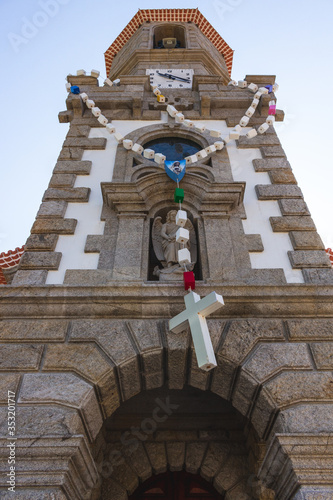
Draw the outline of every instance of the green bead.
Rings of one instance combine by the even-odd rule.
[[[184,190],[180,188],[177,187],[175,190],[174,195],[174,200],[176,203],[183,202],[184,198]]]

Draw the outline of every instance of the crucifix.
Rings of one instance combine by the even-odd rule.
[[[224,305],[222,296],[212,292],[201,300],[197,293],[192,291],[184,297],[186,310],[176,316],[169,321],[169,330],[175,333],[179,333],[185,329],[188,320],[192,337],[198,363],[199,368],[208,371],[217,366],[216,360],[206,320],[206,316],[212,313]]]

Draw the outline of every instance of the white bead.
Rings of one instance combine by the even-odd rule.
[[[187,212],[182,210],[178,210],[176,216],[176,225],[181,226],[179,227],[183,227],[186,225],[187,219]]]
[[[71,89],[71,84],[68,82],[64,85],[66,85],[66,89],[69,93]]]
[[[211,145],[207,147],[206,146],[205,151],[208,153],[206,154],[210,154],[216,151],[216,149],[215,145]]]
[[[276,93],[274,92],[278,91],[279,87],[279,85],[275,83],[273,86],[273,92]]]
[[[167,111],[169,115],[173,118],[175,117],[178,112],[176,108],[174,106],[170,105],[167,106]]]
[[[153,90],[153,92],[156,96],[161,95],[161,91],[157,88]]]
[[[251,104],[251,107],[255,109],[256,109],[257,105],[258,107],[259,101],[259,100],[255,98],[254,98]]]
[[[254,137],[257,136],[257,132],[256,129],[252,128],[251,130],[247,132],[246,136],[249,140],[250,139]]]
[[[227,144],[231,141],[231,138],[229,133],[227,136],[223,138],[224,143]]]
[[[214,145],[217,151],[220,150],[222,150],[224,146],[224,142],[222,141],[218,141],[214,143]]]
[[[258,129],[258,133],[263,134],[269,127],[268,123],[263,123]]]
[[[144,153],[143,154],[145,158],[150,159],[154,159],[155,153],[155,151],[150,149],[144,149]]]
[[[248,86],[248,90],[249,89],[253,92],[255,93],[256,91],[257,93],[258,87],[256,84],[252,83],[251,82]]]
[[[247,81],[243,80],[239,80],[241,81],[238,81],[238,87],[241,88],[246,88],[247,86]]]
[[[198,123],[197,122],[194,126],[195,130],[196,130],[202,133],[206,130],[206,126],[202,124]]]
[[[81,93],[80,95],[84,103],[85,102],[88,100],[88,95],[85,93]]]
[[[101,111],[100,108],[96,107],[93,107],[91,110],[93,115],[96,117],[99,117],[101,115]]]
[[[77,76],[82,76],[86,75],[86,71],[82,69],[78,70],[77,71]]]
[[[269,115],[266,119],[266,123],[269,125],[273,125],[275,121],[275,116],[273,115]]]
[[[221,137],[221,131],[216,129],[213,129],[209,131],[210,135],[213,137],[217,138]]]
[[[241,120],[240,121],[240,126],[243,127],[247,126],[248,123],[250,118],[247,116],[243,116]]]
[[[230,139],[238,140],[239,138],[240,133],[241,129],[240,125],[236,125],[236,126],[230,133]]]
[[[189,238],[189,230],[182,227],[181,227],[177,230],[176,235],[176,242],[178,243],[185,244],[188,242]]]
[[[177,113],[175,116],[175,120],[178,124],[179,123],[183,122],[185,117],[184,116],[182,113]]]
[[[198,160],[199,159],[197,154],[193,154],[195,155],[191,155],[189,158],[191,159],[191,163],[196,163]]]
[[[178,261],[181,266],[183,265],[187,265],[191,263],[191,256],[189,251],[187,248],[183,248],[183,249],[178,250]]]
[[[160,153],[156,153],[154,157],[154,161],[158,164],[163,164],[165,161],[166,160],[166,156]]]
[[[123,140],[123,145],[125,149],[130,150],[132,149],[133,145],[133,144],[132,140],[126,139]]]
[[[268,89],[264,87],[260,87],[259,90],[259,92],[260,90],[262,94],[267,94],[269,93]]]
[[[246,112],[245,113],[246,116],[250,118],[255,112],[255,108],[251,106],[250,106]]]
[[[192,163],[191,158],[191,156],[187,156],[189,157],[185,157],[184,160],[186,161],[186,165],[188,165]]]
[[[100,76],[100,72],[96,70],[91,70],[91,76],[97,78]]]
[[[235,80],[231,80],[228,84],[229,87],[229,85],[233,86],[237,86],[237,82]]]
[[[186,119],[184,119],[182,123],[183,123],[183,125],[189,128],[193,128],[194,126],[194,125],[193,121]]]
[[[205,149],[204,149],[200,150],[200,151],[196,153],[196,155],[199,160],[202,159],[206,158],[208,155]]]
[[[108,131],[108,132],[112,134],[113,132],[114,134],[116,130],[112,123],[108,123],[106,126],[106,128]]]
[[[98,118],[98,122],[105,126],[107,125],[108,121],[106,117],[104,115],[100,114],[100,116]]]
[[[114,136],[118,143],[121,144],[123,143],[124,138],[121,133],[116,132]]]
[[[276,105],[276,101],[275,100],[271,100],[270,102],[269,100],[269,106],[275,106]]]
[[[255,93],[254,98],[259,100],[261,98],[262,94],[262,93],[263,92],[259,91]]]
[[[117,79],[113,81],[113,85],[118,86],[120,85],[120,79]]]
[[[107,77],[104,81],[104,84],[106,84],[111,87],[113,86],[113,82],[108,78]]]
[[[132,151],[133,151],[139,154],[143,154],[141,153],[145,150],[144,149],[140,144],[136,143],[132,146]]]
[[[95,106],[95,102],[93,100],[87,99],[86,102],[87,107],[90,109],[91,109]]]

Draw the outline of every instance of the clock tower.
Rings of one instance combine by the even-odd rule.
[[[284,119],[283,111],[276,108],[277,85],[274,75],[248,75],[236,83],[231,76],[233,51],[198,9],[140,9],[105,53],[107,77],[102,83],[96,70],[67,76],[66,110],[59,113],[59,121],[70,126],[12,284],[0,286],[1,338],[0,364],[2,386],[6,388],[1,421],[7,423],[7,389],[18,425],[2,428],[1,452],[6,461],[0,487],[10,499],[6,477],[14,483],[15,498],[95,500],[213,499],[236,500],[304,500],[333,498],[332,458],[333,270],[273,124]],[[16,462],[14,471],[7,467],[9,437]]]

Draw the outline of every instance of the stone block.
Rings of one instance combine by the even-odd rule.
[[[102,245],[105,239],[104,235],[88,235],[86,239],[86,242],[84,250],[85,253],[98,253],[101,251]]]
[[[25,252],[22,257],[20,263],[20,269],[36,269],[57,270],[59,267],[62,254],[59,252],[43,252],[39,251],[37,252]]]
[[[301,487],[296,493],[294,497],[293,495],[293,500],[333,500],[333,486],[301,486]]]
[[[314,343],[310,345],[311,350],[315,361],[316,366],[318,370],[333,370],[333,342],[321,342],[319,343]],[[333,323],[332,328],[333,330]]]
[[[282,199],[278,200],[280,210],[282,215],[310,215],[310,213],[306,204],[303,199]]]
[[[284,216],[280,217],[271,217],[269,218],[273,231],[276,232],[303,231],[315,231],[316,227],[311,217],[307,216]]]
[[[324,250],[324,245],[318,233],[314,231],[291,231],[289,234],[294,250]],[[288,202],[293,200],[282,200],[280,201]],[[297,200],[300,201],[302,200]]]
[[[249,373],[258,381],[262,383],[269,378],[283,370],[312,369],[312,365],[308,349],[306,344],[290,343],[269,343],[259,345],[251,359],[244,364],[243,368]]]
[[[264,158],[285,158],[286,156],[284,151],[282,147],[280,146],[264,146],[260,148],[260,150],[263,157]]]
[[[180,471],[183,469],[185,458],[185,442],[166,442],[166,446],[168,461],[170,471]]]
[[[277,406],[275,402],[269,393],[265,388],[262,388],[257,397],[254,408],[251,415],[251,422],[255,430],[261,439],[266,435],[267,430],[276,416]]]
[[[164,381],[163,358],[163,349],[156,349],[156,350],[143,353],[141,356],[144,371],[143,375],[145,380],[145,386],[146,390],[157,388],[162,386]]]
[[[119,379],[122,395],[124,400],[129,399],[141,391],[141,383],[139,367],[137,357],[123,363],[118,367]]]
[[[63,173],[59,174],[53,174],[49,183],[49,188],[60,188],[65,187],[63,188],[69,187],[69,188],[73,187],[75,182],[76,176],[75,174]]]
[[[42,219],[37,219],[34,223],[31,230],[31,234],[74,234],[77,223],[77,219],[63,219],[57,218],[53,219],[53,218],[48,219],[44,218]]]
[[[222,463],[224,463],[230,453],[230,445],[226,443],[216,442],[212,442],[208,444],[208,449],[202,463],[200,473],[201,476],[208,481],[212,480],[220,469]]]
[[[43,201],[62,200],[69,202],[86,202],[89,200],[90,188],[81,187],[77,188],[61,188],[63,189],[49,188],[44,193]]]
[[[64,341],[68,327],[68,321],[64,320],[54,320],[50,319],[40,320],[30,320],[28,319],[24,320],[16,319],[14,320],[2,320],[0,323],[0,341],[6,341],[39,342],[43,341],[48,342],[55,342]]]
[[[63,147],[59,155],[57,160],[60,161],[81,161],[84,151],[84,149],[80,148],[75,148]]]
[[[272,184],[297,184],[296,178],[295,177],[292,171],[288,169],[278,169],[274,170],[270,170],[269,172],[269,176]]]
[[[237,409],[244,417],[247,413],[251,404],[253,403],[255,394],[259,384],[257,380],[250,374],[244,371],[242,371],[238,377],[235,388],[233,390],[232,403],[233,407]]]
[[[71,124],[68,132],[66,137],[88,137],[91,129],[91,127],[87,125],[75,125]]]
[[[13,286],[29,285],[36,286],[45,284],[47,276],[47,270],[18,270],[15,274],[12,283]]]
[[[189,385],[198,389],[205,390],[207,389],[209,378],[209,373],[199,369],[197,360],[194,348],[191,348],[191,365],[189,375]]]
[[[314,340],[332,340],[333,324],[333,318],[314,318],[312,319],[303,319],[287,320],[287,323],[289,332],[289,336],[292,341],[301,340],[309,341]]]
[[[313,433],[317,434],[324,433],[332,433],[333,429],[333,404],[323,403],[313,403],[309,404],[301,404],[294,407],[283,410],[280,414],[280,416],[275,425],[272,432],[283,433]]]
[[[48,488],[42,487],[37,489],[35,488],[30,489],[26,488],[22,488],[18,489],[16,486],[14,496],[15,494],[15,500],[67,500],[67,497],[60,487],[59,488]],[[2,500],[13,500],[13,493],[10,491],[4,492],[1,497]]]
[[[116,365],[126,360],[136,356],[136,352],[134,349],[130,338],[128,329],[122,320],[97,319],[95,320],[77,320],[73,321],[70,336],[70,341],[96,342]]]
[[[288,255],[293,268],[301,268],[305,267],[312,268],[332,268],[330,260],[327,254],[324,250],[297,250],[295,251],[288,251]]]
[[[288,371],[279,375],[265,385],[266,390],[268,391],[280,409],[296,404],[308,402],[332,401],[333,393],[333,377],[331,373],[305,372],[296,372]]]
[[[8,404],[8,399],[7,397],[8,391],[14,392],[16,395],[20,381],[21,376],[18,374],[12,374],[4,373],[0,375],[0,403],[7,406]]]
[[[286,169],[291,170],[291,168],[290,164],[286,158],[267,158],[265,159],[254,159],[253,161],[253,165],[256,172],[268,172],[272,170],[282,169]]]
[[[43,352],[43,346],[35,344],[1,344],[0,349],[0,371],[25,370],[38,370]]]
[[[74,161],[68,160],[70,161],[59,161],[57,162],[53,171],[54,174],[68,173],[72,173],[78,175],[89,175],[91,170],[92,162],[90,161]]]
[[[110,417],[116,410],[120,405],[120,390],[118,384],[118,380],[115,369],[113,371],[107,374],[103,379],[99,380],[98,385],[96,389],[99,394],[101,408],[104,416],[106,418]]]
[[[126,458],[128,462],[134,470],[142,482],[151,477],[152,473],[152,468],[149,461],[147,454],[143,445],[138,439],[133,448],[130,446],[123,446],[122,453]]]
[[[167,460],[165,447],[164,443],[152,442],[145,442],[145,448],[154,472],[154,474],[159,474],[167,471]]]
[[[318,268],[320,269],[303,269],[302,271],[305,283],[317,284],[322,285],[333,285],[333,269],[322,269]]]
[[[245,135],[239,137],[238,144],[237,143],[238,148],[243,149],[254,148],[258,148],[261,146],[280,146],[280,142],[277,136],[273,134],[262,134],[250,139],[248,139]]]
[[[113,479],[107,478],[103,480],[101,490],[101,497],[104,498],[112,498],[112,500],[128,500],[128,498],[127,491],[116,482]]]
[[[284,341],[283,325],[281,320],[250,319],[248,320],[238,320],[232,321],[219,354],[234,362],[239,363],[247,356],[259,341]]]
[[[59,372],[69,371],[77,373],[80,377],[85,378],[95,384],[113,369],[111,363],[104,357],[102,355],[95,344],[87,343],[82,344],[76,343],[70,343],[66,344],[53,344],[47,346],[43,366],[43,371],[61,371]]]
[[[81,148],[87,150],[101,150],[105,149],[107,140],[104,138],[92,138],[72,137],[67,137],[65,141],[64,142],[63,147],[72,148]]]
[[[249,474],[247,463],[247,456],[237,456],[230,455],[215,478],[214,479],[214,487],[221,493],[229,490],[243,478]],[[243,497],[242,496],[238,496],[239,500]],[[242,491],[245,492],[245,487]]]
[[[258,199],[261,200],[274,200],[282,198],[302,198],[303,196],[301,191],[299,187],[295,185],[285,184],[273,184],[271,185],[256,185],[255,187]]]
[[[168,331],[168,322],[166,328],[168,332],[166,336],[166,340],[168,348],[168,355],[167,359],[168,367],[168,381],[170,389],[182,389],[184,385],[185,381],[187,358],[188,349],[190,344],[190,334],[187,329],[179,334],[177,334]]]
[[[213,371],[211,387],[211,391],[225,399],[230,399],[230,395],[235,376],[237,365],[222,356],[219,353],[216,357],[218,365]]]
[[[51,217],[55,218],[57,217],[62,219],[65,215],[67,204],[66,202],[62,200],[57,200],[59,201],[54,201],[44,202],[41,204],[38,212],[37,215],[38,218],[47,218]]]
[[[200,469],[202,461],[204,457],[208,444],[205,442],[193,442],[187,444],[186,449],[185,467],[186,471],[196,475]]]
[[[25,251],[50,251],[50,252],[54,251],[58,240],[58,234],[31,234],[28,239],[25,245]]]
[[[246,241],[246,245],[249,252],[260,252],[264,251],[264,247],[262,241],[261,235],[259,234],[247,234],[246,236],[245,234]]]
[[[162,348],[162,343],[159,332],[159,327],[157,321],[151,320],[141,320],[137,320],[129,321],[128,324],[131,331],[134,339],[139,348],[140,352],[143,352],[151,349]]]
[[[58,373],[60,374],[50,374],[44,373],[42,374],[25,374],[20,392],[19,402],[26,403],[32,403],[47,404],[52,403],[79,408],[82,418],[90,436],[91,440],[95,439],[102,425],[102,416],[96,398],[93,387],[74,374]]]

